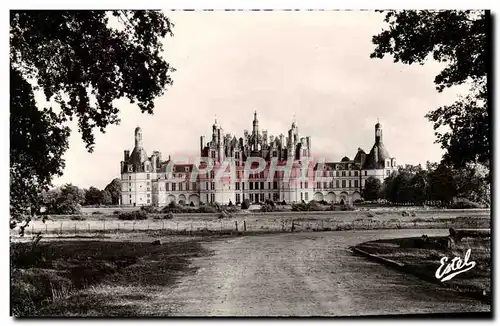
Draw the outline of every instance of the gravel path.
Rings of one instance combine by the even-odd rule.
[[[403,274],[358,256],[354,256],[347,248],[361,242],[384,238],[429,235],[445,235],[447,230],[379,230],[375,231],[300,233],[233,238],[204,243],[207,248],[214,251],[214,256],[196,258],[192,264],[199,268],[196,274],[184,277],[175,287],[167,289],[155,299],[144,306],[145,312],[156,315],[193,316],[333,316],[467,312],[490,311],[491,307],[478,301],[461,296],[449,290],[441,288],[410,275]]]

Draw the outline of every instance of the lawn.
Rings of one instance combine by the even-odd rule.
[[[138,302],[159,294],[165,286],[173,284],[179,277],[194,272],[189,263],[190,258],[210,254],[200,245],[200,239],[176,238],[156,246],[149,242],[87,241],[43,241],[34,247],[29,243],[11,243],[11,315],[19,316],[141,316],[141,311]]]
[[[422,248],[419,244],[422,238],[403,238],[401,239],[387,239],[367,242],[356,246],[358,248],[366,252],[404,264],[403,270],[439,284],[453,288],[460,292],[470,294],[479,297],[483,294],[490,295],[491,291],[491,242],[490,238],[466,238],[459,242],[454,243],[449,249]],[[447,281],[440,283],[435,276],[436,271],[441,265],[440,261],[442,257],[448,257],[447,264],[455,257],[459,257],[463,260],[468,249],[472,249],[469,260],[476,262],[476,266],[469,270],[458,275]],[[429,237],[428,239],[432,241],[438,241],[447,240],[447,237]],[[489,301],[489,298],[483,298],[484,300]]]

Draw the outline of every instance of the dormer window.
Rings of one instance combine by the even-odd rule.
[[[188,172],[189,171],[189,167],[185,167],[185,172]]]
[[[129,165],[128,168],[128,172],[133,172],[133,169],[131,165]]]

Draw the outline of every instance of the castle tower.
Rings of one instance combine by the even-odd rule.
[[[382,127],[380,123],[378,121],[376,125],[375,123],[375,144],[382,143]]]
[[[142,147],[142,129],[139,127],[138,126],[135,130],[135,148],[139,148]]]
[[[253,134],[255,134],[255,135],[259,133],[259,122],[258,120],[256,111],[254,111],[253,129]]]

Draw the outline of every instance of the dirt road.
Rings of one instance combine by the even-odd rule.
[[[438,288],[433,284],[422,281],[413,276],[403,274],[353,254],[347,250],[348,246],[374,239],[422,235],[423,230],[379,230],[375,231],[303,233],[234,238],[205,243],[207,247],[215,252],[214,256],[197,258],[192,262],[198,269],[195,275],[186,276],[173,288],[167,289],[156,299],[146,304],[143,312],[157,315],[192,316],[334,316],[412,313],[439,313],[481,311],[489,311],[491,307],[475,300],[460,296],[450,290]],[[447,230],[424,230],[427,235],[445,235]]]

